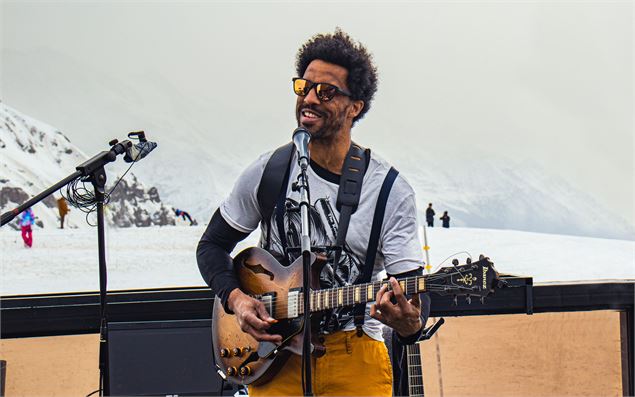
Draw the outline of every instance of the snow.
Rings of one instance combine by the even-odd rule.
[[[607,279],[635,279],[635,242],[631,241],[535,233],[522,231],[463,228],[428,228],[427,232],[431,265],[435,268],[442,264],[448,266],[450,261],[445,259],[460,252],[468,252],[475,258],[482,253],[491,258],[499,272],[520,275],[533,276],[535,282],[592,280]],[[18,231],[3,227],[0,231],[0,264],[1,268],[0,295],[88,291],[98,290],[97,232],[95,228],[63,229],[35,229],[34,234],[34,246],[31,250],[24,247]],[[205,226],[167,226],[142,228],[107,228],[108,290],[195,286],[204,286],[196,264],[195,251]],[[257,231],[238,245],[235,252],[257,243],[258,235]],[[462,263],[466,254],[457,254]]]

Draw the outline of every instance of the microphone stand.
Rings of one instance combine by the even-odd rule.
[[[117,156],[125,153],[132,144],[128,139],[119,143],[116,139],[108,143],[113,147],[108,151],[103,151],[76,167],[76,171],[65,178],[16,208],[1,215],[0,220],[0,226],[4,225],[28,208],[34,205],[77,178],[83,177],[85,181],[89,181],[93,184],[97,211],[98,246],[100,297],[100,340],[99,357],[100,383],[99,387],[101,396],[110,394],[109,389],[109,374],[107,366],[108,358],[107,299],[107,278],[104,219],[104,209],[106,175],[104,165],[115,161]]]
[[[300,194],[301,230],[301,249],[303,261],[303,323],[304,327],[303,336],[303,361],[305,386],[304,393],[305,396],[313,396],[312,383],[311,355],[312,351],[311,346],[310,290],[311,266],[311,244],[309,232],[309,211],[310,205],[309,200],[308,181],[306,171],[308,163],[306,158],[300,158],[299,162],[301,170],[296,187]]]

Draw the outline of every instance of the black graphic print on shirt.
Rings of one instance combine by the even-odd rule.
[[[320,288],[325,289],[350,285],[356,283],[362,272],[363,260],[353,254],[352,250],[345,244],[337,266],[333,265],[335,253],[335,245],[339,221],[328,197],[318,199],[309,208],[311,247],[327,257],[327,262],[320,275]],[[301,256],[301,216],[299,203],[291,198],[286,198],[283,218],[284,232],[288,255],[288,264],[292,262]],[[334,310],[323,322],[323,330],[331,332],[342,328],[352,320],[352,308],[348,307]],[[276,220],[277,209],[275,209],[271,221],[268,226],[271,230],[268,250],[283,263],[284,253],[283,242],[279,235]]]

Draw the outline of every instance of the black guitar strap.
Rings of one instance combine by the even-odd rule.
[[[355,284],[368,283],[371,279],[378,247],[380,234],[387,202],[390,192],[399,172],[393,167],[391,167],[382,184],[376,205],[367,249],[367,254],[363,269],[363,273]],[[355,305],[353,309],[354,322],[357,330],[357,335],[361,336],[363,332],[362,325],[364,324],[366,303]]]
[[[338,266],[341,254],[345,244],[345,240],[351,217],[356,211],[360,200],[363,179],[367,169],[368,161],[370,158],[370,149],[364,149],[359,145],[352,143],[345,159],[342,170],[336,203],[336,207],[340,214],[337,234],[336,239],[336,248],[333,265],[334,273]]]
[[[284,233],[283,217],[284,201],[288,184],[291,161],[293,157],[294,149],[292,142],[282,146],[275,150],[266,165],[258,187],[257,196],[262,222],[266,235],[265,249],[269,250],[271,233],[270,228],[270,220],[274,209],[277,203],[276,223],[283,247],[286,252],[286,237]],[[279,202],[282,196],[282,203]]]

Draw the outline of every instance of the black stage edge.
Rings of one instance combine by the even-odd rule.
[[[635,300],[635,280],[616,280],[577,282],[557,282],[532,285],[532,278],[504,276],[507,287],[499,289],[482,303],[476,298],[469,303],[464,299],[458,299],[455,304],[453,297],[434,296],[431,311],[432,317],[483,315],[610,310],[620,311],[623,352],[623,359],[624,387],[625,395],[635,395],[633,377],[633,359],[634,355],[633,328]],[[35,295],[5,296],[0,298],[0,337],[7,338],[99,333],[100,312],[98,292]],[[192,287],[143,290],[113,291],[108,292],[108,310],[110,322],[172,321],[177,320],[211,320],[213,297],[209,288]]]

